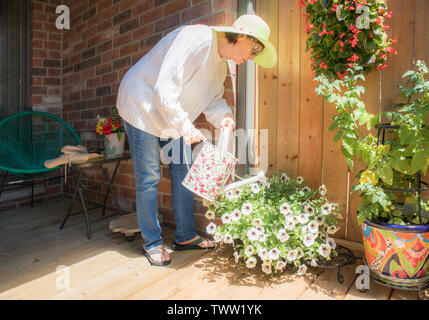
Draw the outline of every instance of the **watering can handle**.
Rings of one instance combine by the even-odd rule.
[[[222,131],[219,138],[218,145],[218,146],[221,150],[221,154],[223,155],[227,153],[228,151],[229,137],[230,133],[230,129],[226,127],[222,130]],[[190,169],[189,163],[186,152],[184,152],[185,160],[186,163],[187,165],[189,171]],[[235,175],[237,177],[241,179],[241,178]]]
[[[220,135],[218,143],[218,147],[221,148],[222,155],[227,153],[228,151],[229,142],[230,134],[230,130],[228,127],[224,127]]]

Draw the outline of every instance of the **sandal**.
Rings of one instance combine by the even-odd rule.
[[[173,250],[207,250],[215,248],[215,245],[214,245],[210,247],[202,247],[197,244],[199,244],[208,240],[201,237],[198,238],[191,242],[186,244],[181,244],[174,242],[173,242],[172,246]]]
[[[156,266],[165,266],[170,264],[171,263],[171,259],[164,261],[154,261],[151,256],[152,255],[156,254],[160,254],[162,259],[162,255],[163,251],[166,251],[164,247],[160,246],[149,249],[149,250],[146,251],[144,248],[143,250],[143,254],[147,259],[151,265]]]

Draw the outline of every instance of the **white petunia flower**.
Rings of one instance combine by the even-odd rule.
[[[314,242],[314,238],[312,234],[306,234],[304,237],[303,242],[306,247],[310,247],[313,246]]]
[[[258,253],[258,256],[263,260],[269,259],[268,258],[268,252],[266,248],[261,248]]]
[[[312,221],[307,225],[308,227],[309,232],[314,233],[318,233],[319,225],[316,221]]]
[[[271,274],[272,272],[272,270],[271,265],[265,264],[263,264],[262,267],[262,271],[267,274]]]
[[[283,203],[280,207],[280,211],[283,215],[284,214],[291,211],[291,208],[289,204],[287,203]]]
[[[254,194],[258,194],[260,192],[260,188],[258,184],[256,183],[255,183],[251,185],[251,189]]]
[[[286,221],[285,224],[285,229],[288,230],[293,230],[295,228],[295,224],[294,219],[290,219]]]
[[[306,234],[307,232],[308,234],[308,225],[304,225],[304,227],[303,225],[301,229],[302,233]]]
[[[298,252],[297,260],[298,259],[299,259],[303,257],[304,256],[304,252],[301,247],[299,247],[296,249]]]
[[[315,220],[319,225],[323,225],[325,222],[325,218],[322,216],[318,216]]]
[[[231,215],[227,213],[223,215],[222,216],[221,218],[223,223],[226,224],[231,223]]]
[[[208,210],[205,215],[205,217],[209,220],[213,220],[215,217],[215,213],[213,211],[209,210]]]
[[[293,213],[290,209],[288,212],[287,210],[284,214],[283,212],[283,216],[286,218],[284,219],[288,219],[292,218],[293,214]]]
[[[298,255],[298,251],[295,249],[290,251],[289,252],[287,256],[287,260],[289,261],[292,261],[296,260]]]
[[[280,260],[280,261],[277,262],[276,268],[278,271],[282,271],[286,266],[286,263],[285,262]]]
[[[277,233],[277,239],[281,241],[282,243],[287,241],[288,239],[289,241],[289,235],[286,231],[285,229],[280,229]]]
[[[303,191],[306,193],[311,193],[311,189],[307,186],[305,186],[302,188],[302,192]]]
[[[325,258],[329,257],[329,256],[331,252],[331,247],[327,244],[323,244],[319,247],[319,251],[318,251],[321,256]]]
[[[307,214],[302,214],[297,217],[297,218],[299,222],[299,223],[304,224],[308,222],[309,220],[309,218]]]
[[[208,224],[206,228],[206,232],[209,234],[213,234],[216,230],[217,226],[212,222]]]
[[[266,233],[265,232],[265,231],[263,227],[261,226],[259,226],[255,229],[257,229],[260,234]]]
[[[246,247],[245,251],[245,255],[249,257],[250,257],[254,254],[255,250],[253,246],[251,245],[250,245]]]
[[[268,258],[264,260],[263,259],[263,264],[270,265],[272,264],[273,260],[272,260]]]
[[[311,205],[307,205],[309,206],[306,206],[304,210],[307,215],[312,216],[314,215],[314,209]]]
[[[277,260],[280,256],[280,251],[276,248],[271,249],[268,253],[269,259],[273,260],[273,261]]]
[[[250,241],[254,241],[258,240],[260,235],[257,229],[255,228],[251,228],[247,233],[247,235]]]
[[[336,210],[339,206],[337,203],[331,203],[330,206],[330,212],[332,212]]]
[[[231,220],[236,222],[237,221],[241,218],[241,211],[237,209],[235,209],[231,214]]]
[[[338,227],[334,225],[329,227],[328,226],[327,233],[330,234],[335,234],[339,229],[340,228],[336,228]]]
[[[303,177],[299,176],[299,178],[298,176],[296,180],[298,184],[302,184],[304,180]]]
[[[327,193],[327,189],[325,185],[321,185],[319,188],[319,193],[323,196],[325,196]]]
[[[266,242],[268,238],[268,235],[264,234],[260,234],[259,239],[260,242]]]
[[[256,258],[252,257],[251,257],[247,259],[246,262],[246,267],[250,269],[250,268],[254,268],[256,266],[257,262]]]
[[[234,195],[232,191],[228,191],[227,193],[226,191],[226,197],[228,200],[232,200],[234,197]]]
[[[310,263],[311,266],[313,267],[317,267],[318,265],[317,261],[314,259],[312,259]]]
[[[254,219],[253,222],[253,226],[257,227],[261,227],[262,225],[262,220],[260,219]]]
[[[222,240],[223,239],[221,234],[220,233],[216,233],[214,236],[214,241],[217,242],[221,242]]]
[[[298,270],[297,273],[297,275],[304,275],[307,271],[307,266],[305,265],[301,265]]]
[[[330,249],[334,249],[336,248],[336,244],[334,240],[334,239],[328,237],[327,240],[327,244],[332,248]]]
[[[233,244],[233,239],[231,235],[229,234],[225,234],[223,238],[223,241],[228,244]]]
[[[329,215],[330,213],[331,207],[329,203],[325,203],[321,208],[321,211],[323,215]]]
[[[241,210],[244,215],[250,215],[248,214],[252,213],[253,209],[251,203],[247,202],[243,204]]]
[[[286,175],[288,174],[284,173],[281,175],[281,182],[287,182],[291,179]]]
[[[235,198],[237,198],[241,196],[241,190],[239,189],[235,189],[234,191],[233,189],[233,194]]]

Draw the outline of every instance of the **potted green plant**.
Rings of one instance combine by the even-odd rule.
[[[125,131],[124,124],[120,116],[116,107],[115,107],[112,112],[111,116],[107,118],[97,116],[97,124],[94,132],[98,135],[104,135],[105,154],[107,158],[109,158],[122,155],[124,153],[125,141]]]
[[[302,275],[307,271],[307,265],[317,266],[322,261],[326,261],[337,255],[335,242],[330,236],[339,230],[337,222],[340,217],[338,204],[328,202],[326,186],[322,185],[317,192],[304,185],[302,176],[292,180],[284,173],[274,174],[266,183],[256,183],[239,188],[222,195],[208,205],[206,216],[209,220],[221,219],[221,223],[210,222],[207,226],[207,233],[212,234],[217,242],[234,245],[234,256],[236,262],[243,261],[250,270],[259,264],[265,273],[269,274],[283,271],[288,265],[295,268],[298,274]]]
[[[421,193],[428,185],[420,180],[426,174],[429,163],[429,127],[425,126],[429,107],[429,82],[424,77],[429,72],[424,62],[418,61],[416,71],[412,70],[404,73],[405,85],[400,85],[401,93],[406,102],[396,104],[392,111],[383,112],[374,119],[385,119],[389,123],[377,124],[379,131],[378,140],[371,136],[359,145],[359,154],[366,167],[358,174],[359,184],[353,187],[352,192],[359,191],[363,201],[358,210],[358,222],[361,223],[366,262],[375,278],[386,283],[400,287],[423,287],[428,284],[429,230],[427,215],[429,208],[428,203],[422,199]]]

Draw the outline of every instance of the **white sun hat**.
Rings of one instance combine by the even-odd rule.
[[[264,49],[253,59],[254,62],[261,66],[265,68],[271,68],[275,66],[277,62],[277,55],[275,47],[269,42],[270,30],[269,26],[267,24],[263,19],[256,15],[242,15],[237,19],[231,27],[225,26],[214,26],[212,27],[215,31],[220,32],[226,32],[242,34],[251,36],[257,39],[264,45]]]

